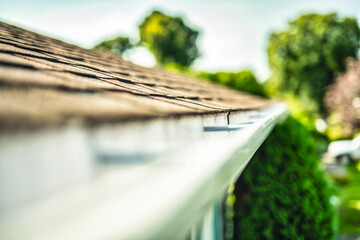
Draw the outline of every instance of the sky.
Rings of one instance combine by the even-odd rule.
[[[193,65],[193,69],[207,71],[238,71],[246,69],[253,70],[262,82],[270,76],[270,71],[268,67],[266,51],[267,41],[271,32],[277,32],[285,29],[288,22],[302,14],[311,12],[322,13],[336,12],[341,16],[348,16],[360,19],[360,0],[221,0],[130,0],[9,0],[0,0],[0,20],[12,24],[84,47],[89,48],[104,40],[121,35],[138,38],[138,26],[144,18],[154,9],[158,9],[169,15],[182,16],[185,20],[186,24],[200,31],[198,45],[201,55]],[[125,57],[139,64],[146,66],[152,66],[155,62],[154,57],[146,50],[140,48],[128,53]]]

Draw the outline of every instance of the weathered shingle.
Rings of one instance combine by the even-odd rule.
[[[123,60],[120,55],[98,50],[88,50],[0,22],[0,128],[12,128],[66,124],[75,120],[87,123],[97,123],[179,115],[206,114],[220,112],[263,108],[272,102],[259,98],[208,82],[168,72],[158,68],[145,68]]]

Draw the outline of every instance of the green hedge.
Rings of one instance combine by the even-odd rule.
[[[278,126],[259,149],[236,184],[235,191],[236,200],[235,205],[235,230],[234,234],[236,239],[254,240],[259,239],[308,239],[325,240],[334,239],[334,210],[329,201],[330,195],[330,190],[322,172],[319,170],[315,142],[307,129],[293,118],[289,117],[284,123]]]
[[[263,97],[267,97],[263,85],[260,84],[252,71],[248,70],[237,72],[218,72],[214,73],[202,72],[198,74],[198,77],[210,80],[210,81],[224,85],[240,91],[246,92],[251,94]]]

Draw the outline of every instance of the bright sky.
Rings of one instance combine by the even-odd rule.
[[[158,0],[154,1],[146,0],[60,0],[0,0],[0,20],[20,26],[50,36],[85,47],[90,47],[103,40],[120,35],[125,35],[137,38],[137,26],[152,9],[159,9],[171,15],[179,15],[184,17],[187,24],[202,31],[198,43],[202,55],[194,64],[194,69],[209,71],[238,71],[244,69],[252,69],[261,80],[265,80],[269,75],[269,70],[267,65],[266,48],[268,36],[273,31],[283,30],[289,20],[293,19],[303,13],[312,12],[324,13],[337,12],[341,16],[350,16],[360,19],[360,0],[354,0],[218,0]],[[154,62],[153,56],[143,49],[138,49],[132,56],[132,60],[142,65],[151,66]]]

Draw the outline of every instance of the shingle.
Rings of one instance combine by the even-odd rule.
[[[1,88],[0,93],[0,123],[2,127],[14,128],[14,122],[20,127],[24,125],[41,126],[64,124],[74,121],[82,121],[86,119],[90,122],[104,122],[118,120],[123,120],[129,118],[156,116],[156,113],[148,109],[137,106],[127,101],[118,101],[114,98],[108,97],[105,94],[79,91],[60,91],[51,89],[31,88],[22,89],[16,88]]]
[[[78,76],[74,74],[44,70],[25,69],[17,67],[17,68],[5,66],[2,66],[0,62],[0,83],[3,85],[12,86],[16,88],[34,87],[43,88],[66,88],[71,89],[94,90],[99,90],[103,89],[112,90],[121,90],[121,86],[116,86],[110,83],[103,81],[95,79],[90,79]],[[126,89],[122,88],[124,91]]]
[[[101,123],[111,121],[117,122],[132,119],[160,117],[166,117],[174,115],[204,114],[240,110],[248,110],[266,107],[274,102],[233,90],[229,88],[195,78],[169,72],[159,68],[146,68],[126,61],[119,55],[109,52],[85,49],[0,22],[0,128],[12,128],[38,126],[54,126],[76,121],[83,123]]]

